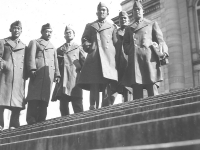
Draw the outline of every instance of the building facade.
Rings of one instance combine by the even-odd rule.
[[[143,0],[144,13],[144,17],[151,20],[157,21],[164,35],[164,38],[169,48],[169,64],[163,67],[163,73],[164,79],[159,90],[160,93],[165,93],[173,91],[196,86],[200,85],[200,0]],[[132,7],[135,0],[126,0],[121,3],[122,10],[127,11],[132,22]],[[119,24],[118,17],[111,19],[117,24]]]

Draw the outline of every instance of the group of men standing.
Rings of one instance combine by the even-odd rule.
[[[90,110],[99,108],[99,92],[102,92],[102,107],[112,105],[117,94],[118,93],[122,94],[124,101],[141,98],[143,97],[143,89],[147,89],[148,96],[153,96],[158,94],[157,88],[162,80],[161,65],[165,65],[168,55],[168,49],[163,39],[162,33],[157,23],[143,18],[143,7],[139,0],[134,2],[132,14],[133,12],[134,21],[129,26],[129,19],[128,14],[124,11],[119,13],[120,28],[106,20],[109,14],[109,10],[107,6],[100,2],[97,8],[97,20],[86,25],[82,38],[82,46],[76,44],[73,40],[75,36],[75,30],[70,26],[66,26],[64,33],[66,41],[63,45],[56,50],[50,41],[52,30],[50,23],[43,25],[41,31],[41,38],[30,41],[28,48],[21,42],[19,38],[22,31],[22,26],[20,21],[13,22],[10,27],[11,36],[0,41],[0,130],[4,128],[3,113],[5,108],[11,110],[10,129],[19,127],[19,118],[20,110],[24,109],[26,103],[28,103],[26,120],[28,124],[32,124],[46,120],[48,106],[53,80],[56,84],[51,100],[52,101],[60,100],[60,111],[62,116],[69,115],[69,109],[68,105],[71,101],[75,113],[83,112],[82,89],[90,90]],[[30,78],[27,96],[25,100],[25,81]]]

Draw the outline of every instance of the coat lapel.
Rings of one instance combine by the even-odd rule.
[[[151,23],[145,19],[143,19],[143,21],[138,24],[138,23],[135,22],[129,26],[132,28],[133,28],[134,32],[135,32],[149,25]]]
[[[112,27],[112,24],[107,21],[105,21],[103,25],[99,28],[99,26],[98,21],[96,21],[90,25],[92,26],[92,27],[96,29],[96,30],[100,32],[101,31]]]
[[[63,44],[60,49],[64,52],[63,53],[68,51],[68,49],[66,45],[67,44]]]
[[[99,28],[98,21],[96,21],[92,23],[91,26],[97,30],[98,32]]]
[[[54,49],[54,47],[51,43],[50,41],[46,41],[46,40],[40,38],[40,39],[35,40],[40,44],[40,46],[42,50],[46,49],[44,50],[50,49]]]
[[[70,51],[72,51],[78,48],[79,46],[77,44],[73,43],[72,44],[70,48]]]
[[[61,50],[65,53],[67,53],[73,51],[79,47],[77,44],[73,43],[68,47],[67,48],[66,44],[64,44],[61,46]]]
[[[20,50],[25,48],[25,45],[20,41],[17,45],[15,49],[14,48],[14,52],[16,50]]]
[[[132,23],[130,26],[134,31],[138,25],[136,22]]]
[[[100,31],[107,29],[112,27],[112,24],[106,21],[105,22],[101,27],[99,30]]]
[[[71,52],[75,50],[80,46],[76,45],[78,44],[72,43],[67,52]]]
[[[25,46],[20,40],[18,44],[17,44],[9,38],[8,38],[4,40],[7,42],[5,43],[8,43],[11,47],[13,51],[16,51],[21,50],[25,48]]]

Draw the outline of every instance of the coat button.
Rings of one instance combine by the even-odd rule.
[[[137,48],[137,44],[133,44],[136,46]]]
[[[19,68],[22,69],[22,67]]]
[[[134,41],[136,41],[136,39],[134,37]]]
[[[24,57],[24,55],[21,56]]]

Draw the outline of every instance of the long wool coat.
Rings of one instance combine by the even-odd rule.
[[[30,78],[29,84],[27,97],[27,101],[32,100],[40,100],[44,101],[48,103],[49,101],[52,85],[53,82],[55,77],[60,76],[60,72],[59,72],[57,56],[56,50],[53,45],[49,42],[44,40],[45,39],[40,38],[40,39],[30,41],[28,48],[27,55],[27,62],[26,60],[28,71],[34,70],[36,71],[36,75],[34,78]]]
[[[152,46],[152,42],[157,42],[162,48],[163,53],[167,54],[168,56],[168,48],[163,38],[163,34],[158,25],[157,22],[153,22],[149,20],[145,19],[143,19],[143,21],[138,24],[134,23],[127,27],[125,31],[124,40],[124,44],[123,42],[125,52],[128,56],[128,65],[126,69],[125,74],[123,77],[123,81],[122,81],[125,86],[131,86],[134,84],[155,84],[153,83],[159,84],[159,82],[163,80],[162,74],[161,71],[161,65],[158,57],[151,47]]]
[[[0,41],[0,92],[0,105],[3,106],[24,108],[25,90],[26,70],[24,63],[25,59],[25,52],[26,46],[20,40],[17,44],[9,37]]]
[[[123,42],[123,39],[125,31],[125,29],[123,29],[119,28],[117,31],[117,40],[118,38],[116,45],[116,65],[118,73],[118,81],[121,82],[123,76],[128,63],[128,56],[124,53],[123,44],[122,46]]]
[[[82,88],[86,90],[90,90],[90,84],[103,84],[107,83],[107,79],[114,80],[118,81],[116,66],[115,59],[116,51],[114,45],[115,44],[117,40],[116,35],[116,30],[117,30],[115,26],[107,21],[100,27],[97,20],[95,22],[87,24],[84,32],[82,38],[83,49],[88,53],[86,60],[82,69],[78,83],[78,85]],[[89,42],[92,45],[87,48],[87,46]]]
[[[53,93],[52,100],[61,99],[59,98],[63,95],[61,94],[65,94],[69,96],[79,97],[82,98],[82,89],[77,86],[78,77],[80,76],[80,72],[82,67],[85,60],[85,54],[81,46],[73,42],[71,45],[64,44],[60,47],[57,49],[57,53],[59,65],[59,69],[61,74],[61,78],[60,82],[56,84],[55,88]]]

